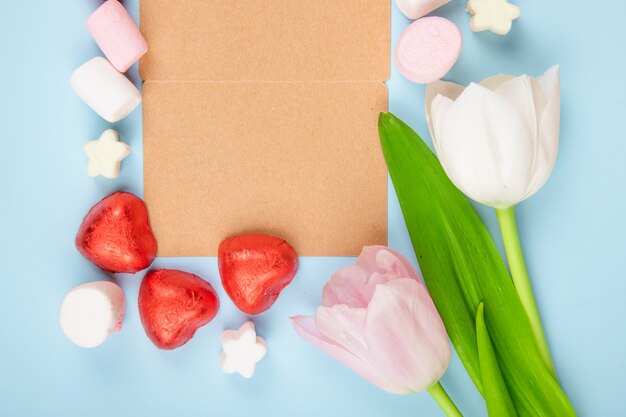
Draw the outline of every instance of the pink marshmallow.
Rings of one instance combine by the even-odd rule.
[[[116,0],[108,0],[101,5],[87,20],[87,28],[91,33],[96,42],[112,65],[120,72],[124,72],[144,55],[148,49],[146,42],[135,23],[127,12],[123,5]]]
[[[400,73],[406,78],[417,83],[427,83],[435,81],[445,76],[457,61],[462,47],[462,36],[457,26],[452,22],[444,18],[436,16],[432,17],[426,17],[415,21],[402,33],[395,51],[395,63]]]

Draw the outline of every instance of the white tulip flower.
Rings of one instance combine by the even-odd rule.
[[[495,208],[511,207],[536,193],[547,181],[556,162],[559,138],[560,112],[560,91],[559,66],[554,66],[541,77],[498,75],[484,80],[478,84],[472,83],[466,88],[450,82],[438,81],[428,85],[426,93],[426,114],[435,150],[441,163],[452,182],[471,199]]]
[[[541,77],[498,75],[484,80],[478,84],[472,83],[466,88],[453,83],[440,81],[429,84],[426,91],[426,115],[434,147],[441,164],[452,182],[466,195],[476,201],[495,208],[499,222],[512,279],[531,324],[536,343],[549,370],[556,375],[532,290],[518,235],[514,211],[515,205],[537,192],[549,178],[556,162],[559,141],[560,119],[560,90],[559,67],[555,65]]]

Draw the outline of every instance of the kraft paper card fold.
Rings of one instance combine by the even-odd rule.
[[[150,49],[139,65],[143,80],[144,194],[159,247],[159,256],[215,256],[220,241],[233,234],[248,232],[268,233],[287,239],[301,256],[356,256],[364,245],[387,244],[387,173],[378,140],[377,114],[387,109],[388,94],[384,82],[389,76],[390,2],[378,0],[185,0],[181,1],[141,0],[140,23]]]

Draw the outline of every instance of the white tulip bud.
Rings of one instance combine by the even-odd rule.
[[[556,65],[540,77],[499,75],[482,81],[478,84],[472,83],[466,88],[453,83],[438,81],[428,85],[426,93],[426,115],[435,149],[441,163],[452,182],[471,199],[495,208],[505,208],[515,205],[537,192],[547,181],[556,162],[559,138],[560,116],[560,92],[559,69]]]

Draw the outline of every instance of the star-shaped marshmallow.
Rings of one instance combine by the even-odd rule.
[[[468,12],[472,15],[470,22],[470,27],[472,31],[477,32],[488,30],[500,35],[505,35],[509,33],[512,25],[512,21],[518,18],[521,13],[519,7],[509,3],[507,0],[469,0],[467,7]]]
[[[111,128],[102,133],[98,140],[89,141],[84,144],[84,150],[89,159],[87,169],[88,176],[94,177],[100,175],[107,178],[117,178],[120,173],[120,163],[130,152],[130,147],[126,144],[120,141],[117,132]]]
[[[237,372],[245,378],[251,378],[254,374],[257,363],[264,357],[267,352],[267,346],[263,338],[257,336],[254,323],[251,321],[247,321],[237,330],[224,330],[221,335],[221,343],[223,350],[220,357],[220,362],[222,369],[225,373],[230,374]]]

